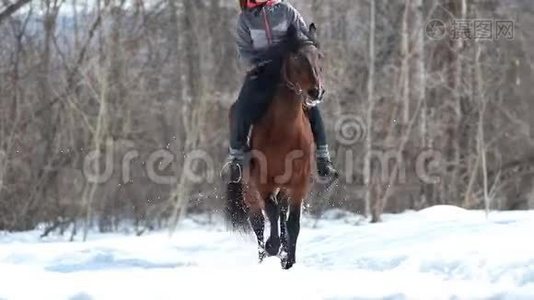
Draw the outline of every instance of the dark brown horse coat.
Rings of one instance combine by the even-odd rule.
[[[291,203],[300,204],[304,199],[309,190],[314,150],[313,137],[310,124],[301,101],[288,87],[280,89],[270,106],[266,115],[259,123],[255,125],[252,133],[251,142],[253,153],[253,159],[250,165],[249,176],[245,176],[245,202],[249,210],[255,210],[264,209],[264,200],[279,190],[290,199]]]

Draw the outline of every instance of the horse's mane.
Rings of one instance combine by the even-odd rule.
[[[282,67],[285,59],[291,54],[295,54],[303,47],[307,45],[313,45],[318,48],[319,44],[318,43],[311,33],[304,29],[297,29],[295,26],[291,25],[288,29],[286,36],[283,40],[260,54],[256,59],[257,63],[264,62],[269,62],[262,67],[260,73],[263,79],[259,84],[262,85],[264,90],[270,90],[282,80],[280,74],[281,76]]]
[[[259,61],[265,61],[281,59],[285,57],[289,54],[298,52],[299,49],[307,45],[312,45],[318,48],[321,46],[318,41],[306,28],[298,28],[294,25],[290,25],[284,38],[281,42],[271,47],[259,56]]]
[[[318,48],[320,47],[318,40],[315,37],[310,31],[304,28],[298,28],[291,24],[286,33],[286,38],[288,42],[288,49],[290,52],[294,52],[298,51],[302,47],[308,45],[312,45]],[[314,24],[310,25],[315,28]]]

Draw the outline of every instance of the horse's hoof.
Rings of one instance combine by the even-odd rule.
[[[295,262],[288,259],[282,259],[281,261],[281,265],[282,269],[287,270],[291,268],[294,264]]]
[[[281,250],[278,256],[280,257],[282,269],[287,270],[291,268],[294,264],[295,263],[295,259],[291,259],[286,251],[282,250]]]
[[[262,263],[265,258],[266,256],[267,258],[267,254],[265,250],[260,250],[258,253],[258,263]]]
[[[269,256],[277,256],[280,250],[280,239],[278,238],[270,238],[267,240],[266,247],[265,246],[267,252]]]

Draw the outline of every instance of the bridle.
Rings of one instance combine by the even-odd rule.
[[[288,77],[287,70],[287,62],[284,62],[282,76],[282,78],[285,84],[285,86],[301,99],[303,102],[305,107],[309,108],[314,107],[323,102],[323,93],[320,93],[319,98],[315,99],[312,99],[302,88],[299,83],[295,83],[291,81]]]

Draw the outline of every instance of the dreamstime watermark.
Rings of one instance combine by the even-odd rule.
[[[342,170],[345,178],[345,183],[350,184],[354,184],[356,171],[354,166],[359,165],[364,165],[363,172],[364,184],[368,185],[371,180],[377,180],[382,183],[405,184],[409,182],[407,174],[414,174],[420,182],[428,184],[436,184],[441,181],[440,174],[441,168],[444,164],[443,157],[440,152],[434,149],[424,149],[415,153],[414,157],[408,158],[403,155],[403,151],[399,151],[399,149],[374,149],[363,155],[356,153],[356,146],[361,143],[365,142],[366,138],[369,133],[368,128],[363,120],[360,116],[352,114],[345,114],[339,117],[335,125],[337,142],[346,147],[338,152],[337,160],[341,160],[345,162]],[[358,161],[358,158],[364,161]]]
[[[448,37],[454,40],[514,40],[515,22],[511,20],[477,19],[454,19],[451,21],[447,22],[437,19],[433,19],[426,23],[425,30],[426,35],[429,39],[436,40],[441,40]]]
[[[90,152],[85,156],[83,164],[83,174],[88,182],[96,184],[101,184],[109,181],[115,172],[115,144],[118,144],[109,138],[106,142],[105,151],[94,150]],[[181,176],[185,177],[189,182],[196,183],[214,183],[216,178],[215,165],[215,161],[207,151],[200,149],[196,149],[187,153],[184,157],[181,170]],[[171,185],[177,183],[178,177],[174,175],[162,174],[166,171],[173,169],[173,164],[176,163],[176,157],[169,149],[159,149],[149,153],[146,159],[142,163],[147,176],[151,182],[162,185]],[[140,152],[135,149],[131,149],[123,154],[120,165],[121,173],[121,183],[126,184],[132,182],[132,167],[134,159],[142,158]],[[205,166],[200,168],[199,165]]]
[[[366,137],[367,133],[367,127],[361,117],[351,114],[344,114],[337,120],[335,125],[336,139],[340,144],[347,146],[351,146],[364,141]]]
[[[440,169],[443,165],[443,160],[440,152],[432,149],[425,149],[416,153],[413,157],[407,158],[397,149],[378,150],[374,149],[369,153],[361,153],[361,149],[369,133],[368,128],[362,118],[354,114],[343,114],[337,118],[335,125],[335,135],[337,143],[340,147],[336,150],[336,160],[343,163],[337,165],[343,175],[346,184],[354,184],[356,175],[363,174],[367,185],[371,177],[385,183],[391,183],[394,175],[394,184],[404,184],[409,182],[408,174],[416,176],[422,183],[433,184],[440,182]],[[138,169],[131,168],[141,159],[143,170],[146,176],[151,182],[161,185],[173,185],[183,178],[191,183],[205,183],[212,184],[219,180],[218,174],[222,167],[217,160],[205,150],[197,149],[190,151],[183,156],[179,166],[175,154],[168,149],[159,149],[142,156],[137,149],[131,149],[117,156],[117,142],[108,139],[103,150],[92,151],[85,156],[83,166],[83,174],[87,181],[96,184],[102,184],[109,181],[116,174],[117,162],[120,170],[120,179],[123,184],[133,183],[133,178],[132,174],[137,175]],[[255,171],[261,183],[267,182],[269,174],[269,167],[275,168],[278,175],[274,179],[275,183],[284,183],[290,181],[294,168],[314,154],[314,149],[305,149],[288,152],[277,164],[269,165],[266,155],[260,151],[254,150],[250,152],[250,158],[254,160],[256,166]],[[358,172],[357,166],[365,166],[362,172]],[[372,163],[366,164],[366,159]],[[246,167],[245,172],[251,171]],[[248,177],[246,172],[243,176]]]

